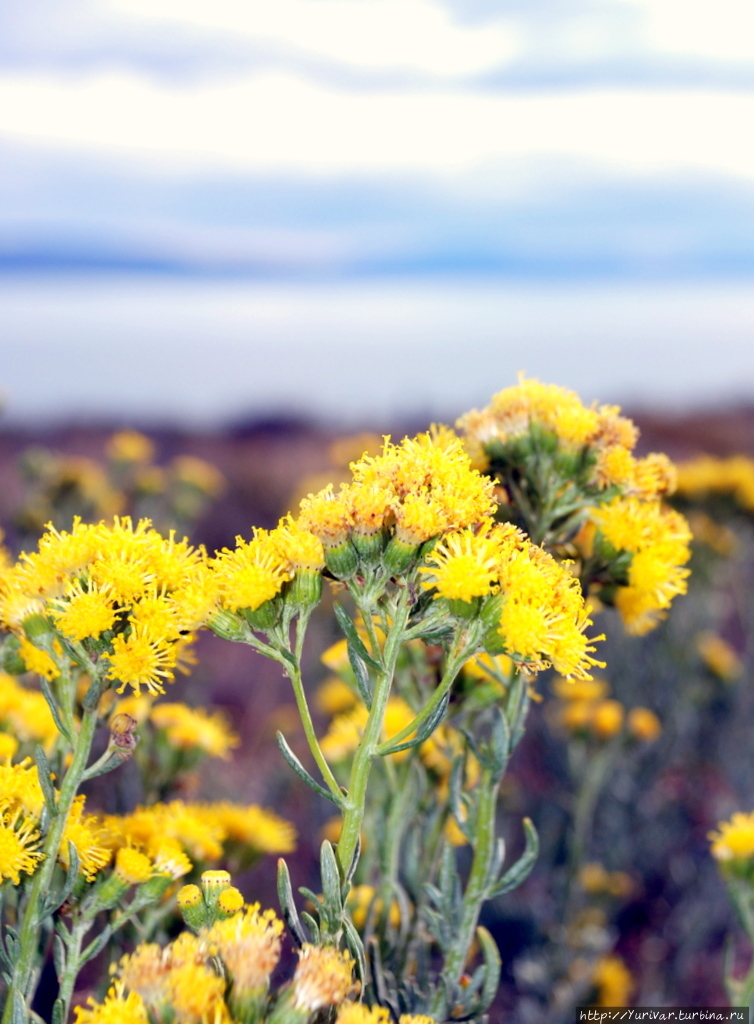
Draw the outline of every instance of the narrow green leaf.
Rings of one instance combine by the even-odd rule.
[[[61,999],[56,999],[53,1007],[52,1016],[52,1024],[65,1024],[64,1017],[64,1005]]]
[[[502,963],[496,943],[487,929],[480,925],[476,930],[476,936],[482,952],[486,971],[477,1012],[483,1012],[493,1003],[499,987]]]
[[[320,945],[320,930],[317,922],[314,917],[305,911],[301,911],[301,919],[310,932],[312,945]]]
[[[382,666],[376,662],[367,650],[351,619],[341,605],[336,602],[334,604],[334,611],[340,627],[344,633],[347,639],[358,655],[367,665],[377,672],[382,672]]]
[[[344,901],[347,897],[356,868],[359,862],[361,851],[361,837],[358,835],[351,862],[346,873],[343,885],[344,888],[343,897]]]
[[[52,717],[58,730],[64,737],[71,747],[75,745],[74,740],[63,721],[48,680],[43,677],[39,677],[40,685],[43,694],[49,706]]]
[[[12,1007],[11,1024],[27,1024],[28,1016],[25,1000],[21,992],[15,987],[12,993]]]
[[[53,938],[53,957],[56,973],[58,980],[62,979],[66,965],[66,947],[60,935],[56,934]]]
[[[300,778],[312,789],[321,796],[340,807],[341,803],[336,799],[335,795],[315,780],[304,767],[298,758],[291,749],[282,733],[279,730],[276,735],[278,745],[285,759],[289,765]]]
[[[526,835],[526,846],[522,855],[501,878],[497,884],[490,892],[488,898],[492,899],[502,895],[516,888],[526,879],[533,867],[539,852],[539,842],[537,833],[530,819],[524,818],[523,824]]]
[[[344,937],[348,948],[355,960],[357,965],[357,976],[363,988],[367,980],[367,965],[365,951],[361,939],[352,922],[346,917],[343,918]]]
[[[96,709],[103,691],[103,686],[102,682],[99,678],[95,677],[92,681],[82,700],[82,706],[84,710],[92,710]]]
[[[367,710],[371,711],[372,703],[372,695],[371,682],[366,664],[356,651],[351,643],[347,641],[347,648],[349,660],[357,683],[360,694]]]
[[[84,950],[80,955],[78,959],[78,967],[80,968],[90,960],[96,956],[102,951],[112,935],[113,929],[108,925],[103,930]]]
[[[278,858],[277,887],[278,898],[284,919],[292,935],[299,946],[304,945],[308,940],[300,921],[295,905],[288,867],[284,859]]]
[[[34,752],[34,758],[36,763],[38,776],[41,788],[44,796],[45,802],[51,817],[56,817],[58,813],[56,793],[51,780],[50,766],[44,749],[40,745],[36,745]]]
[[[326,924],[326,930],[333,934],[338,930],[343,914],[343,904],[340,872],[333,848],[328,840],[324,840],[321,847],[320,862],[321,880],[323,896],[321,912]]]
[[[450,698],[449,691],[439,703],[433,712],[420,727],[415,736],[401,743],[381,748],[380,753],[384,756],[406,750],[424,743],[432,734],[446,713]]]

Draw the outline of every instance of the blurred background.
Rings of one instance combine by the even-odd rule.
[[[578,391],[584,401],[621,402],[642,427],[641,453],[661,449],[675,458],[754,452],[754,11],[747,1],[671,0],[3,0],[0,9],[0,369],[0,519],[12,552],[34,545],[44,523],[130,511],[186,531],[213,550],[255,525],[271,527],[305,490],[319,488],[376,441],[364,435],[338,442],[341,432],[424,430],[432,418],[449,422],[525,373]],[[753,666],[754,464],[747,464],[748,498],[712,510],[731,535],[697,535],[698,588],[655,636],[613,642],[609,655],[611,692],[628,706],[647,704],[663,719],[658,746],[619,761],[596,807],[591,856],[632,876],[603,916],[606,932],[635,979],[608,1000],[722,1004],[722,947],[734,917],[708,848],[708,833],[723,816],[754,806],[753,698],[744,683]],[[533,990],[527,1021],[559,1020],[547,1001],[557,971],[547,960],[548,923],[557,912],[548,884],[578,780],[569,776],[567,744],[550,723],[546,705],[536,708],[505,801],[511,843],[520,843],[519,816],[531,812],[544,836],[543,862],[519,897],[493,908],[488,922],[503,950],[507,1005]],[[278,671],[245,649],[232,656],[202,636],[200,664],[180,697],[223,708],[244,740],[235,760],[209,775],[203,793],[266,801],[290,814],[301,830],[298,877],[312,871],[323,814],[291,780],[273,742],[281,725],[297,740]],[[322,621],[309,654],[312,677],[325,674],[317,659],[337,635]],[[698,639],[713,630],[736,670],[716,668]],[[141,448],[118,448],[111,431],[134,424],[148,431]],[[274,903],[274,872],[265,864],[252,890]]]
[[[452,419],[522,371],[578,389],[583,398],[676,409],[748,402],[754,389],[752,272],[754,268],[754,14],[747,0],[722,0],[714,8],[695,0],[290,0],[6,0],[0,7],[0,325],[7,418],[16,424],[112,419],[215,428],[261,415],[312,415],[327,423],[376,425],[407,415]]]

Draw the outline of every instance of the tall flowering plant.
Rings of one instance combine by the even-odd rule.
[[[349,482],[310,495],[272,531],[260,530],[213,556],[130,520],[46,532],[35,551],[3,571],[0,617],[9,633],[5,657],[38,674],[57,733],[49,750],[37,747],[35,761],[6,766],[17,788],[4,791],[0,868],[16,894],[4,944],[7,990],[4,1024],[20,1024],[28,1018],[46,930],[54,929],[60,989],[55,1020],[66,1020],[80,964],[104,947],[118,925],[161,897],[182,871],[158,841],[131,843],[141,825],[123,826],[114,869],[107,874],[113,843],[98,857],[74,829],[86,827],[80,784],[119,765],[134,749],[138,720],[124,711],[110,720],[110,743],[102,756],[91,762],[92,740],[112,689],[158,694],[181,666],[192,633],[201,626],[276,661],[290,680],[309,751],[308,767],[278,733],[281,754],[300,778],[338,813],[337,839],[322,842],[320,891],[300,890],[309,903],[305,910],[294,895],[288,867],[279,861],[278,888],[283,917],[300,952],[295,976],[275,994],[268,990],[280,937],[278,923],[245,902],[224,876],[185,886],[177,896],[189,933],[164,949],[140,946],[123,965],[106,1003],[78,1012],[80,1024],[119,1020],[170,1020],[183,999],[182,1019],[290,1022],[383,1020],[388,1011],[409,1021],[481,1020],[497,992],[500,956],[478,917],[484,902],[519,885],[536,859],[537,835],[527,821],[524,853],[511,865],[496,832],[496,801],[508,761],[524,731],[533,675],[552,666],[567,680],[587,680],[598,662],[586,590],[632,592],[622,605],[647,628],[684,584],[683,520],[667,516],[659,504],[671,470],[659,456],[648,466],[609,451],[607,423],[627,442],[629,429],[614,411],[577,410],[568,393],[527,382],[519,386],[512,439],[466,419],[467,444],[446,427],[393,444],[351,463]],[[318,735],[302,670],[304,638],[327,584],[346,651],[342,675],[352,703],[345,746]],[[617,501],[626,522],[640,518],[649,539],[644,547],[626,546],[602,518]],[[84,937],[100,914],[111,915],[101,935],[83,948]],[[468,664],[482,666],[485,685],[469,685]],[[455,851],[470,846],[470,867],[462,871]],[[118,908],[133,885],[137,890],[125,910]],[[74,927],[59,919],[74,906]],[[482,961],[471,975],[475,947]]]

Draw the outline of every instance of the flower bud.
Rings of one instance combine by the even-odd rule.
[[[391,576],[403,575],[410,566],[418,551],[418,545],[414,545],[402,540],[398,536],[393,536],[388,544],[383,557],[384,566]]]
[[[320,602],[322,591],[322,575],[317,569],[298,568],[293,579],[289,584],[286,599],[297,608],[306,609],[316,606]]]
[[[197,930],[208,923],[207,909],[202,894],[202,890],[196,885],[190,884],[182,887],[177,894],[176,901],[184,921],[192,929]]]
[[[324,550],[326,566],[337,579],[346,579],[352,576],[358,567],[358,558],[356,550],[348,538],[333,546],[326,546]]]
[[[278,616],[278,607],[274,600],[268,600],[255,609],[247,608],[243,610],[243,614],[253,629],[260,631],[265,631],[274,625]]]
[[[236,642],[240,642],[244,641],[247,635],[247,626],[243,619],[235,613],[225,610],[221,610],[216,612],[208,622],[207,625],[214,633],[224,639]]]

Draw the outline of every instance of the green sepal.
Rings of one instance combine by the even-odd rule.
[[[65,1024],[64,1018],[65,1008],[63,1002],[60,998],[57,998],[53,1006],[51,1021],[51,1024]]]
[[[325,561],[327,567],[334,576],[339,579],[348,579],[357,571],[359,561],[357,552],[348,538],[338,544],[324,549]]]
[[[286,761],[298,776],[312,789],[321,796],[334,803],[337,807],[342,807],[342,802],[338,801],[334,793],[318,783],[303,766],[298,758],[291,749],[282,733],[279,730],[276,734],[277,743]]]
[[[359,657],[363,661],[370,667],[377,672],[381,672],[382,668],[368,652],[351,619],[341,605],[335,602],[333,606],[336,618],[341,629],[345,635],[348,642],[352,646]]]
[[[296,909],[288,868],[284,858],[279,858],[277,864],[277,888],[278,898],[282,914],[288,928],[297,944],[302,947],[308,940],[303,928]]]
[[[521,856],[508,870],[490,891],[488,897],[490,899],[496,898],[516,888],[527,878],[535,863],[539,852],[539,840],[535,827],[529,818],[523,818],[523,825],[526,835],[526,843],[524,851]]]
[[[266,631],[274,625],[278,617],[278,608],[274,600],[266,600],[257,609],[246,608],[241,610],[241,614],[246,618],[252,628],[257,631]]]

